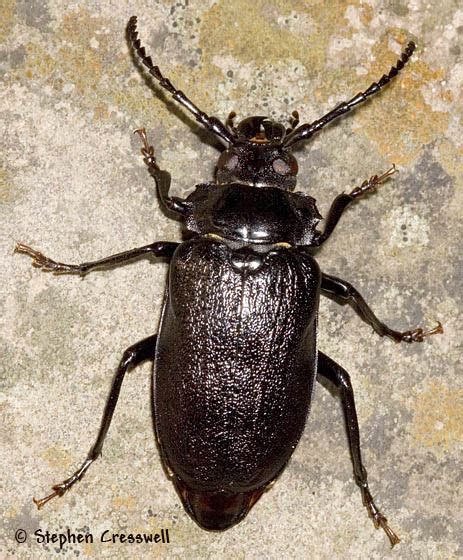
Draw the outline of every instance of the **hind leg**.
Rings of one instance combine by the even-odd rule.
[[[53,492],[44,498],[38,500],[32,499],[39,509],[46,503],[53,498],[57,496],[61,496],[78,481],[80,481],[90,466],[101,453],[104,441],[111,423],[113,415],[118,399],[122,383],[126,373],[129,369],[138,365],[145,360],[153,360],[155,351],[157,335],[153,335],[145,339],[128,348],[124,353],[115,375],[108,400],[106,404],[101,425],[96,441],[90,450],[85,460],[79,468],[72,476],[60,483],[52,486]]]
[[[377,508],[374,502],[369,489],[367,481],[367,472],[363,465],[361,456],[360,445],[360,437],[353,390],[348,373],[343,368],[322,352],[318,352],[318,374],[332,383],[340,390],[341,397],[345,418],[349,444],[353,465],[355,482],[359,487],[362,493],[363,502],[376,528],[381,527],[386,533],[390,541],[392,547],[400,542],[399,538],[389,526],[386,519]]]

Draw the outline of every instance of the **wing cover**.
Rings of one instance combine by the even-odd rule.
[[[243,492],[261,487],[277,476],[290,457],[301,435],[309,409],[315,373],[316,340],[315,334],[320,276],[317,264],[311,257],[290,249],[282,249],[269,254],[258,271],[250,274],[235,270],[231,264],[232,249],[220,242],[198,237],[179,246],[171,261],[168,289],[158,339],[155,363],[154,400],[156,429],[164,459],[175,474],[192,488],[200,490],[230,490]]]

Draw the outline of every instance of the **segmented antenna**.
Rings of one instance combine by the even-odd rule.
[[[168,78],[163,76],[158,66],[154,65],[150,56],[146,55],[145,47],[141,46],[141,42],[138,37],[137,24],[137,16],[132,16],[129,21],[127,27],[127,33],[133,47],[143,63],[147,68],[149,72],[158,82],[160,86],[169,91],[173,98],[181,104],[193,114],[198,122],[217,135],[229,143],[235,143],[235,137],[225,126],[220,120],[203,112],[180,90],[175,87]]]
[[[349,100],[341,103],[331,111],[319,119],[311,123],[307,123],[302,125],[297,128],[285,138],[283,145],[287,147],[291,146],[301,141],[309,138],[331,121],[353,109],[357,105],[367,100],[368,97],[378,92],[393,79],[406,64],[415,50],[416,46],[414,42],[410,41],[398,60],[394,66],[392,66],[388,74],[384,74],[378,82],[373,82],[366,91],[359,93]]]

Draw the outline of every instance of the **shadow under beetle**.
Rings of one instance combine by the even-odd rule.
[[[393,546],[400,541],[372,500],[361,456],[358,424],[349,373],[317,348],[316,332],[319,294],[350,303],[359,316],[381,336],[388,336],[398,342],[421,342],[426,336],[443,331],[441,324],[430,330],[395,331],[379,320],[356,289],[344,280],[321,272],[312,254],[329,238],[342,214],[353,201],[370,192],[394,173],[395,166],[381,175],[375,175],[348,194],[339,194],[332,203],[323,231],[316,229],[321,218],[314,198],[295,190],[298,165],[290,149],[376,93],[403,69],[416,47],[410,41],[394,67],[381,79],[314,122],[299,125],[298,113],[294,110],[289,128],[264,116],[252,116],[235,125],[232,112],[225,123],[200,111],[182,91],[176,89],[152,62],[138,38],[136,17],[130,18],[127,30],[132,46],[151,75],[207,129],[229,145],[218,158],[215,182],[198,185],[186,199],[169,196],[170,175],[158,166],[144,129],[137,130],[143,141],[142,155],[155,182],[161,207],[182,219],[189,238],[181,243],[157,242],[96,261],[73,265],[56,262],[24,244],[17,244],[16,251],[32,256],[34,265],[47,272],[85,274],[92,270],[148,255],[167,258],[171,265],[159,332],[126,349],[114,379],[98,436],[85,461],[71,477],[54,486],[51,495],[35,502],[39,508],[55,496],[62,496],[86,471],[100,454],[127,370],[146,360],[153,360],[153,396],[156,434],[164,465],[188,513],[205,530],[224,530],[240,522],[286,466],[300,438],[307,419],[315,379],[324,378],[339,388],[346,422],[355,480],[360,488],[364,504],[376,528],[383,527]]]

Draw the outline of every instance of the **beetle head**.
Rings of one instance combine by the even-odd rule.
[[[240,122],[236,128],[230,122],[229,126],[236,139],[231,143],[230,147],[221,154],[217,163],[216,179],[218,184],[226,184],[234,182],[259,187],[277,187],[286,190],[293,190],[296,184],[296,177],[298,170],[297,160],[282,143],[287,131],[284,126],[263,116],[255,116],[247,118]]]

